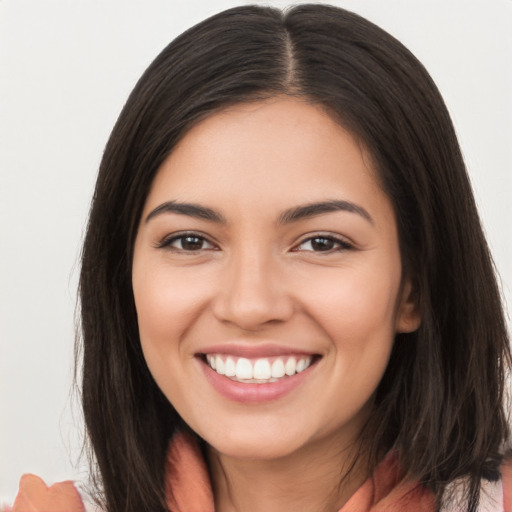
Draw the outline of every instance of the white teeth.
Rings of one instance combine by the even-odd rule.
[[[253,378],[256,379],[263,380],[270,379],[272,375],[271,372],[270,362],[266,359],[258,359],[254,365],[253,374]]]
[[[291,357],[287,361],[285,365],[285,371],[286,375],[291,376],[295,374],[296,370],[296,362],[295,358]]]
[[[225,374],[225,364],[221,357],[217,355],[216,357],[215,364],[216,368],[215,369],[218,374],[223,375]]]
[[[239,381],[263,383],[266,382],[273,382],[286,376],[292,376],[303,371],[311,365],[312,360],[312,356],[306,356],[301,358],[293,357],[278,357],[274,359],[272,364],[268,358],[260,358],[256,360],[252,360],[245,358],[238,358],[231,356],[207,354],[206,360],[210,367],[219,374],[233,379]]]
[[[283,362],[282,359],[278,358],[273,362],[271,370],[271,374],[272,378],[282,378],[285,374],[285,367]]]
[[[300,362],[303,363],[301,368],[300,370],[297,366],[297,372],[299,373],[303,371],[308,368],[311,364],[312,360],[311,358],[303,358],[305,359],[301,359]]]
[[[230,357],[229,356],[226,360],[224,369],[225,373],[224,374],[229,377],[232,377],[236,375],[236,368],[235,361]]]
[[[249,359],[243,358],[239,358],[236,364],[236,377],[239,379],[253,379],[253,372],[252,365]]]

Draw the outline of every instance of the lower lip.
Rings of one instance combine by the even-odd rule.
[[[217,392],[230,400],[246,403],[263,403],[279,399],[291,392],[296,388],[310,375],[311,371],[316,364],[313,364],[303,371],[292,376],[286,377],[274,382],[262,383],[241,383],[219,374],[215,371],[200,358],[200,365],[207,379]]]

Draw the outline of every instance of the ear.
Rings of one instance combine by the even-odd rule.
[[[419,328],[422,319],[419,305],[418,296],[412,284],[410,279],[405,279],[402,284],[400,300],[397,311],[395,329],[397,333],[408,333],[413,332]]]

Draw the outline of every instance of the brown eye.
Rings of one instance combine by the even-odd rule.
[[[311,240],[311,245],[314,251],[325,251],[330,250],[334,247],[335,243],[334,240],[327,238],[315,238]]]
[[[177,239],[181,241],[181,248],[185,250],[192,251],[198,250],[202,249],[203,244],[203,240],[199,237],[195,236],[186,236],[179,239]]]
[[[207,249],[212,249],[215,247],[203,237],[195,234],[183,234],[179,236],[175,236],[164,240],[159,246],[161,248],[166,248],[178,252],[198,252]]]
[[[332,252],[344,250],[353,248],[350,244],[343,240],[334,237],[328,236],[315,236],[305,240],[298,246],[297,250],[309,251],[314,252]]]

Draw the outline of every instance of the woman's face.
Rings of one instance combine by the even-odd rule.
[[[233,106],[208,118],[190,130],[159,169],[146,202],[135,245],[133,268],[133,287],[143,352],[154,380],[187,424],[219,452],[228,456],[270,459],[292,454],[324,442],[351,443],[367,417],[369,401],[386,368],[396,331],[413,331],[420,323],[407,281],[402,277],[397,229],[392,205],[378,184],[369,154],[354,138],[317,107],[300,100],[282,97],[262,102]]]

